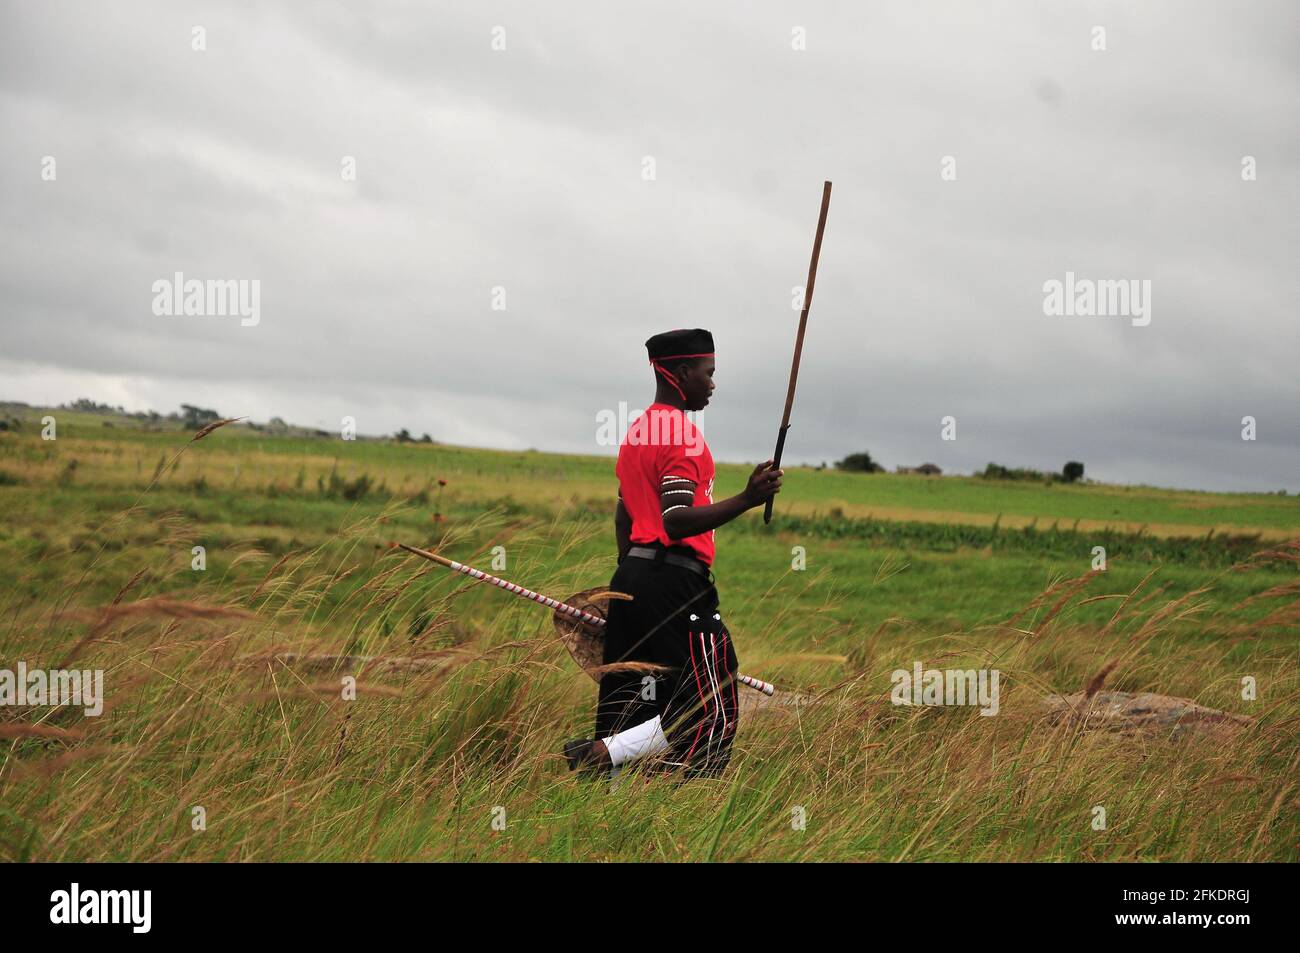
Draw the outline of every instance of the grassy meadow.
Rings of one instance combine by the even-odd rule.
[[[634,776],[614,788],[573,779],[558,754],[561,741],[589,731],[596,689],[556,642],[547,611],[389,547],[399,540],[490,570],[495,555],[507,561],[498,575],[557,598],[607,581],[614,568],[613,459],[281,433],[231,423],[196,441],[173,421],[9,407],[19,424],[0,435],[0,667],[103,669],[107,701],[100,718],[67,708],[0,708],[0,860],[1192,860],[1295,860],[1300,852],[1300,499],[1281,495],[1195,493],[1143,487],[1026,483],[789,468],[771,527],[757,510],[717,532],[719,592],[745,671],[817,701],[804,707],[774,706],[746,715],[725,777],[683,785],[670,778]],[[1043,720],[1038,701],[1049,692],[1077,692],[1102,671],[1106,689],[1170,693],[1256,720],[1230,740],[1089,732]],[[999,669],[1002,711],[989,719],[973,708],[905,708],[890,704],[891,671],[933,667]],[[314,667],[276,659],[285,652],[415,661]],[[750,466],[719,464],[715,499],[740,491]],[[44,413],[57,417],[57,440],[40,438]],[[357,699],[342,698],[342,677],[356,676]],[[1092,569],[1097,546],[1106,550],[1106,571]],[[1258,685],[1255,700],[1243,699],[1244,677]],[[1094,829],[1095,806],[1105,807],[1106,829]]]

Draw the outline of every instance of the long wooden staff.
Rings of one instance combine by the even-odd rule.
[[[794,398],[807,320],[812,300],[818,263],[831,194],[832,182],[825,181],[819,217],[804,296],[803,307],[800,318],[784,410],[773,459],[773,469],[779,469]],[[770,523],[773,512],[774,497],[769,497],[764,508],[764,523]]]

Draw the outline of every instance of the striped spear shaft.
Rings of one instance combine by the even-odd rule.
[[[398,542],[399,548],[482,582],[486,582],[559,612],[584,623],[602,628],[606,627],[606,620],[560,601],[538,593],[444,556]],[[736,678],[743,684],[770,696],[775,693],[775,688],[771,683],[739,673]]]

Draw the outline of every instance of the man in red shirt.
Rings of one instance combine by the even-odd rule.
[[[719,775],[727,764],[737,722],[737,658],[721,613],[711,568],[715,553],[714,530],[750,509],[761,506],[780,489],[782,473],[769,459],[754,469],[743,492],[720,502],[713,502],[714,463],[705,440],[684,412],[703,410],[714,391],[715,356],[712,335],[704,329],[681,329],[653,336],[645,343],[657,380],[656,401],[632,423],[620,447],[616,471],[620,483],[615,523],[619,562],[609,589],[634,596],[631,601],[611,600],[604,640],[604,665],[610,669],[601,677],[595,738],[568,742],[564,749],[571,768],[616,769],[641,757],[662,754],[666,764],[685,769],[686,776]],[[656,667],[652,675],[627,663],[649,663]]]

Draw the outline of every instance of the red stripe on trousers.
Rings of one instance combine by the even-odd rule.
[[[693,637],[694,633],[688,631],[688,644],[690,648],[693,675],[697,685],[697,692],[702,703],[706,701],[700,684],[697,666],[693,649]],[[688,764],[697,745],[703,726],[703,717],[697,729],[697,733],[687,754],[685,760]],[[707,703],[705,703],[704,710],[707,711]]]

